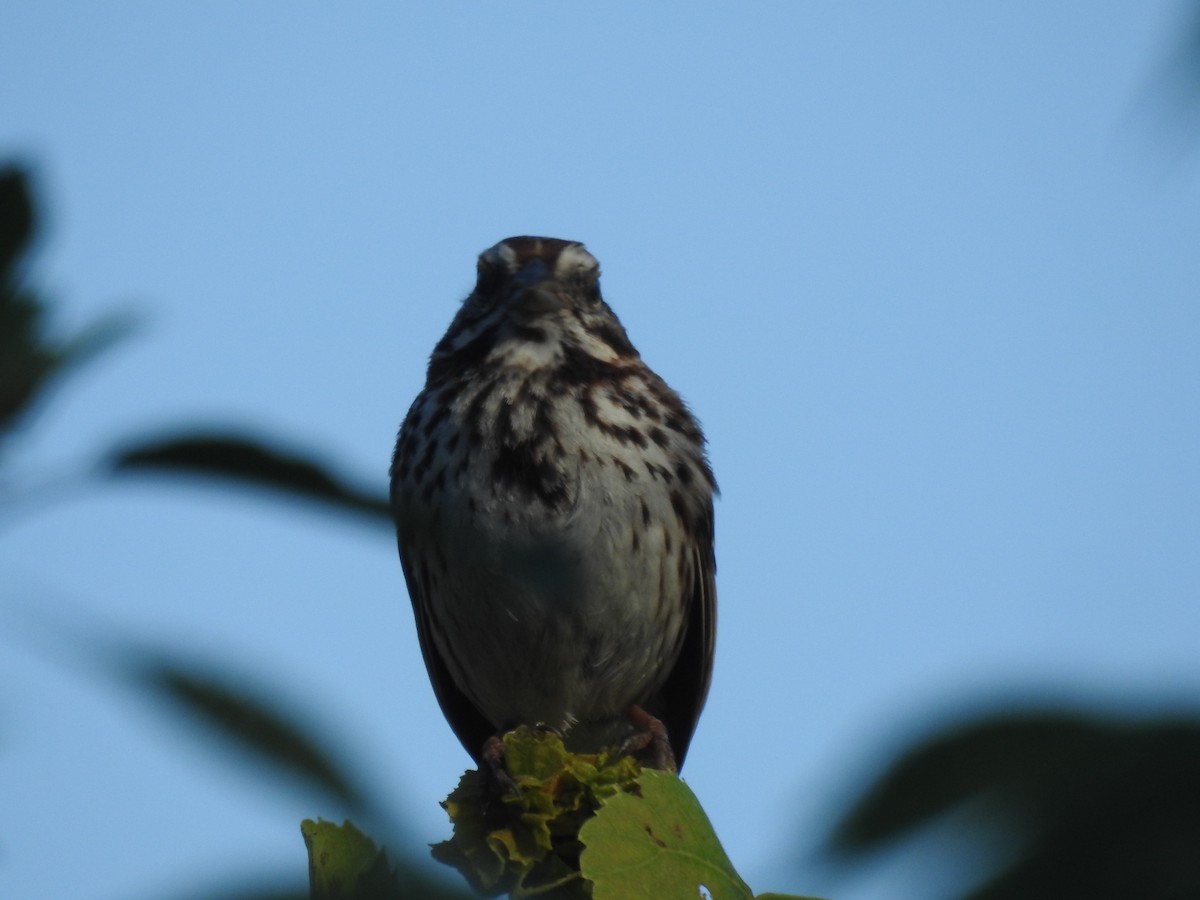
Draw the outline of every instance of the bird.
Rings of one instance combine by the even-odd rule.
[[[595,753],[608,748],[641,756],[648,765],[673,771],[682,766],[708,693],[715,650],[716,604],[713,501],[717,490],[700,425],[678,394],[646,364],[600,292],[600,265],[580,241],[518,235],[499,242],[478,256],[475,284],[430,356],[425,383],[400,426],[390,469],[390,497],[400,556],[422,654],[436,698],[453,732],[476,763],[496,765],[504,750],[498,738],[519,725],[553,731],[572,752]]]

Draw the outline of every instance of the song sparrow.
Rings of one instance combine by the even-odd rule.
[[[613,744],[636,749],[658,744],[652,765],[681,765],[709,688],[715,628],[712,477],[700,428],[676,393],[643,362],[599,290],[599,265],[579,242],[513,236],[479,256],[478,280],[431,356],[426,383],[401,426],[391,469],[391,495],[400,553],[426,666],[441,708],[458,738],[478,762],[495,735],[521,724],[555,729],[575,751],[592,752]]]

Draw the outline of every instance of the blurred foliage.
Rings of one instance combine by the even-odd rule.
[[[275,708],[275,701],[265,697],[256,697],[244,684],[234,688],[219,671],[210,671],[158,653],[130,649],[121,655],[120,666],[136,689],[191,717],[208,732],[224,739],[246,751],[270,768],[294,777],[328,796],[356,816],[366,817],[373,813],[366,792],[334,759],[336,755],[307,727]]]
[[[93,635],[80,636],[78,629],[60,629],[59,640],[76,639],[74,659],[100,656],[111,676],[165,706],[309,790],[316,790],[351,813],[387,825],[371,796],[336,759],[336,754],[309,728],[281,710],[278,699],[259,695],[244,679],[232,680],[221,668],[192,665],[164,650],[148,649],[117,641],[105,646]],[[48,325],[49,304],[25,282],[28,256],[36,241],[38,218],[27,173],[12,166],[0,169],[0,441],[12,436],[18,424],[27,421],[48,387],[64,372],[98,352],[128,330],[128,319],[112,315],[66,341],[54,338]],[[165,471],[175,474],[201,474],[258,485],[382,521],[386,518],[387,498],[356,489],[309,457],[280,450],[281,442],[260,441],[232,433],[192,433],[169,440],[134,440],[110,458],[109,473]],[[402,897],[461,898],[464,894],[440,886],[427,862],[405,857],[391,870],[405,887]],[[279,880],[266,875],[256,881],[266,886],[213,890],[201,895],[212,900],[290,900],[298,895],[292,889],[270,886]]]
[[[171,475],[194,475],[221,478],[245,485],[265,488],[284,494],[325,504],[328,508],[364,515],[392,527],[387,496],[357,489],[306,454],[291,452],[266,439],[256,439],[237,433],[214,433],[209,431],[184,433],[168,438],[133,442],[113,454],[109,463],[114,473],[135,473],[159,472]]]
[[[855,804],[830,837],[829,853],[843,860],[860,860],[897,840],[915,835],[953,812],[959,830],[990,851],[996,868],[980,872],[977,885],[963,896],[969,900],[1027,900],[1034,897],[1061,900],[1177,900],[1200,897],[1200,718],[1168,717],[1151,720],[1110,718],[1063,710],[999,712],[947,729],[907,749]]]
[[[1158,88],[1158,92],[1177,101],[1172,109],[1173,115],[1193,121],[1200,110],[1200,4],[1192,0],[1182,26],[1179,30],[1179,38],[1176,50],[1167,57],[1167,81]]]
[[[126,316],[112,315],[101,320],[68,339],[52,339],[48,322],[48,304],[44,298],[25,284],[24,264],[34,244],[38,223],[27,174],[15,166],[0,167],[0,446],[22,420],[27,417],[50,385],[67,370],[91,358],[128,332],[132,323]]]

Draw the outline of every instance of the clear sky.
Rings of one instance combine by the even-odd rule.
[[[918,872],[905,896],[889,874],[839,884],[798,865],[839,800],[917,724],[995,696],[1065,696],[1105,705],[1184,700],[1200,689],[1200,161],[1184,142],[1166,71],[1191,6],[1150,1],[925,3],[285,4],[9,3],[0,32],[0,156],[34,163],[48,222],[32,276],[56,298],[63,332],[116,308],[141,315],[140,332],[57,392],[5,463],[19,490],[81,471],[127,437],[197,423],[236,425],[304,444],[381,491],[395,429],[423,380],[426,357],[472,283],[475,254],[506,235],[532,233],[583,240],[604,265],[604,291],[645,358],[687,398],[705,426],[723,496],[717,508],[720,620],[715,683],[685,770],[737,866],[756,889],[835,893],[842,900],[930,895]],[[141,698],[46,649],[11,609],[36,607],[231,667],[343,741],[348,761],[412,824],[416,844],[449,834],[438,803],[469,762],[442,719],[426,681],[391,534],[262,495],[164,480],[92,481],[4,519],[0,543],[0,895],[110,899],[172,895],[208,885],[215,859],[230,878],[266,870],[306,879],[298,820],[340,812],[233,765]]]

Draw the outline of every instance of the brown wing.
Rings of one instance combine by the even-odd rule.
[[[437,649],[432,632],[434,627],[429,614],[430,594],[427,580],[409,558],[401,537],[399,544],[401,562],[414,613],[419,643],[430,681],[439,704],[447,721],[467,752],[478,764],[484,743],[496,730],[455,684],[445,663]]]
[[[664,711],[663,718],[678,768],[682,766],[710,686],[715,648],[716,616],[715,556],[713,549],[713,514],[711,500],[702,526],[694,538],[692,547],[690,607],[687,612],[687,628],[679,658],[662,689]]]

